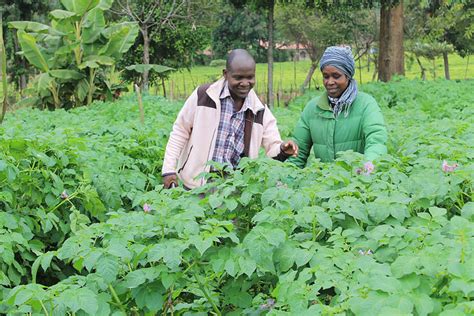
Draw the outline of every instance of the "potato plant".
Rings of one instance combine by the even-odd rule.
[[[305,169],[263,158],[242,161],[239,169],[224,178],[214,175],[207,186],[191,191],[181,189],[163,190],[160,184],[161,161],[169,130],[180,105],[149,96],[145,98],[145,127],[138,124],[138,109],[131,98],[67,112],[46,113],[29,109],[8,117],[1,134],[0,183],[0,269],[0,312],[10,315],[19,313],[41,315],[351,315],[465,315],[474,313],[473,297],[474,291],[474,204],[473,200],[474,158],[474,132],[471,82],[417,82],[401,80],[388,84],[370,84],[361,88],[375,96],[381,105],[390,131],[389,154],[369,164],[358,153],[342,152],[334,163],[321,163],[314,158]],[[287,108],[275,110],[283,136],[288,135],[310,95],[304,95]]]

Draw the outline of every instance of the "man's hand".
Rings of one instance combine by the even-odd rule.
[[[298,155],[298,145],[294,142],[295,141],[289,140],[282,143],[281,142],[280,148],[282,152],[289,156],[297,157]]]
[[[177,174],[172,174],[168,175],[165,175],[163,178],[163,184],[165,189],[169,189],[173,187],[177,187],[178,185],[178,179],[176,175]]]

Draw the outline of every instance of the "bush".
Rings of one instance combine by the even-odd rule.
[[[226,60],[222,59],[214,59],[216,60],[212,60],[209,64],[209,66],[214,67],[225,67],[226,65]]]

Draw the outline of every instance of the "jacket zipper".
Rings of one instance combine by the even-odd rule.
[[[178,173],[180,173],[184,168],[187,163],[190,156],[191,152],[193,148],[193,145],[191,146],[186,159],[182,166],[177,172]]]

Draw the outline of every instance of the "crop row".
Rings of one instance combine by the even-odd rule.
[[[68,112],[19,111],[6,122],[1,135],[0,178],[0,313],[119,315],[167,313],[192,315],[223,314],[246,315],[325,314],[429,314],[460,315],[473,313],[474,275],[470,267],[474,264],[474,209],[472,180],[474,176],[474,115],[468,82],[437,82],[429,83],[402,81],[397,83],[366,85],[363,89],[373,94],[382,106],[390,133],[389,154],[374,162],[375,171],[364,170],[363,156],[346,152],[333,164],[322,164],[314,160],[304,169],[265,159],[243,161],[240,168],[227,178],[215,177],[207,187],[190,192],[179,189],[167,191],[161,189],[159,176],[166,137],[180,104],[152,98],[145,99],[147,120],[141,127],[132,98]],[[303,96],[288,108],[275,110],[282,133],[287,137],[308,96]]]

